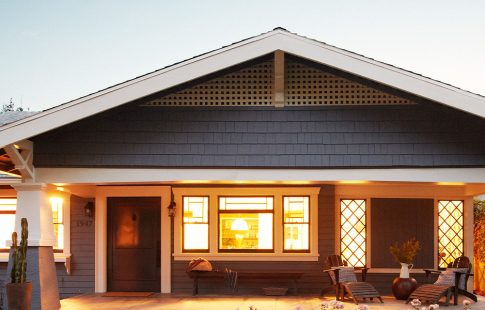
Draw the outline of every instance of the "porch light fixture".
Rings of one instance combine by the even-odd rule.
[[[175,215],[176,205],[175,201],[171,201],[171,202],[168,207],[168,213],[169,217],[172,217],[172,219]]]
[[[84,210],[84,215],[87,217],[92,217],[94,213],[94,206],[93,202],[89,202],[85,205]]]

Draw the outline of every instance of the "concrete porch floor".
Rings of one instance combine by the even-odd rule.
[[[247,296],[208,295],[195,297],[186,295],[160,294],[155,294],[149,297],[103,297],[99,294],[93,294],[89,295],[83,295],[61,300],[62,309],[72,310],[76,309],[94,309],[98,310],[115,309],[155,309],[178,310],[248,310],[252,304],[259,310],[295,310],[297,306],[301,306],[301,310],[318,310],[322,301],[329,301],[333,299],[329,297],[307,296],[289,296],[281,297]],[[377,301],[361,303],[368,305],[370,310],[377,309],[387,309],[391,310],[396,309],[412,309],[411,305],[406,305],[403,301],[399,301],[387,296],[382,304]],[[472,309],[485,309],[485,297],[479,297],[478,303],[472,303]],[[440,308],[452,310],[457,309],[463,309],[462,302],[463,298],[461,297],[457,306],[451,305],[447,307],[440,303]],[[355,309],[356,305],[350,302],[344,302],[345,309]]]

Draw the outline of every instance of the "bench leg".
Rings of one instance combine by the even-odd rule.
[[[193,281],[193,290],[192,295],[194,295],[194,296],[198,294],[198,277],[195,277]]]
[[[297,282],[294,278],[292,281],[294,291],[294,295],[298,295],[298,291]]]
[[[449,306],[449,304],[451,296],[451,289],[448,289],[446,293],[446,301],[445,305],[448,306]]]

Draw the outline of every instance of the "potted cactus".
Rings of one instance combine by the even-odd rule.
[[[20,246],[17,245],[17,232],[12,232],[12,249],[13,249],[11,258],[13,262],[10,275],[11,279],[11,283],[6,284],[6,289],[8,304],[8,309],[21,310],[30,309],[32,293],[32,282],[26,282],[27,255],[28,223],[26,218],[22,218],[21,221],[21,230],[22,228]]]

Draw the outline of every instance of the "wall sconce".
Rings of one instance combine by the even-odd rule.
[[[172,200],[168,207],[168,213],[169,217],[173,217],[172,218],[175,216],[176,204],[173,200]]]
[[[92,217],[94,214],[94,204],[93,202],[89,202],[85,205],[84,210],[84,215],[88,217]]]

